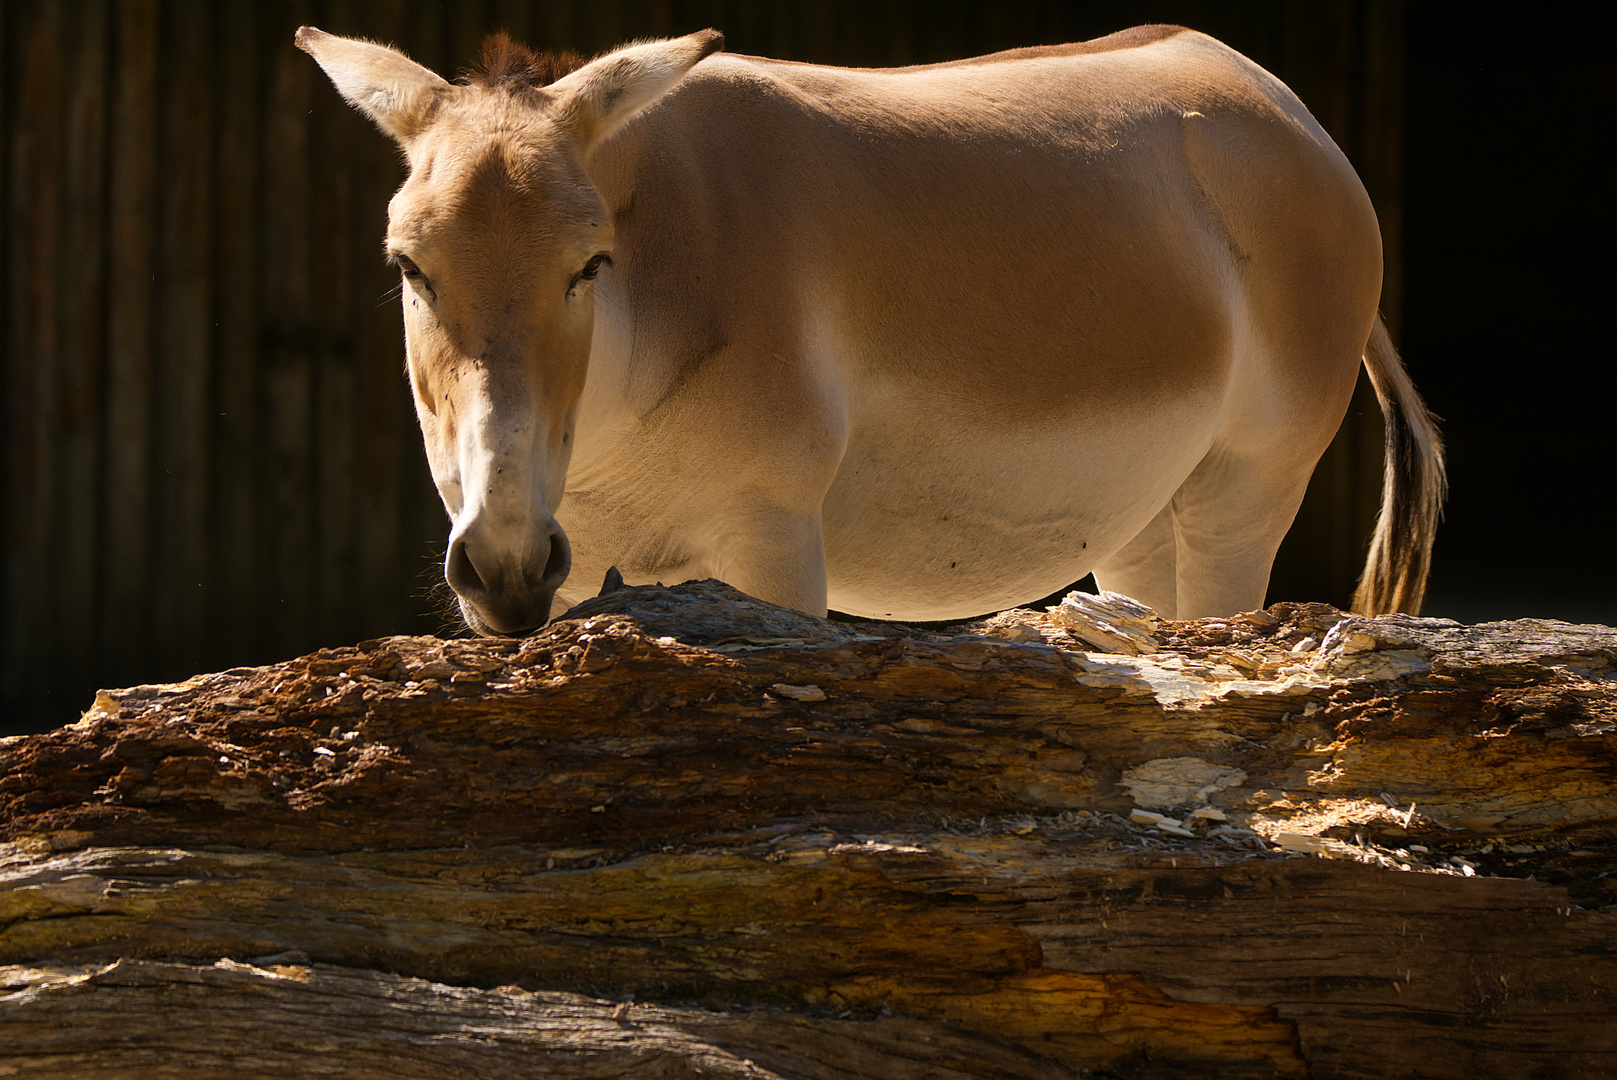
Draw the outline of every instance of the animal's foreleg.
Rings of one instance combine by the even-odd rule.
[[[822,617],[828,612],[827,581],[821,517],[817,511],[809,518],[778,508],[760,508],[752,510],[721,542],[715,564],[715,576],[743,592],[766,601]]]

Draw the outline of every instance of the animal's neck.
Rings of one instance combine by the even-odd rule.
[[[715,284],[708,247],[716,241],[706,207],[691,195],[698,186],[692,148],[679,138],[680,124],[670,122],[670,106],[658,102],[603,145],[584,164],[614,219],[613,265],[598,278],[590,362],[574,459],[588,458],[626,432],[635,430],[701,362],[726,340],[721,319],[715,314],[711,294]]]

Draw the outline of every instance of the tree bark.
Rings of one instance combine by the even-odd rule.
[[[811,619],[710,583],[613,591],[520,642],[390,638],[176,684],[103,692],[78,724],[0,741],[0,965],[0,1075],[463,1076],[1034,1077],[1075,1076],[1617,1076],[1617,846],[1617,630],[1530,620],[1474,626],[1289,603],[1223,621],[1163,622],[1115,598],[938,629]]]

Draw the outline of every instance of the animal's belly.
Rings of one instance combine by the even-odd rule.
[[[856,432],[824,506],[824,523],[830,608],[866,617],[927,620],[964,618],[1035,601],[1088,573],[1132,539],[1160,510],[1205,453],[1216,422],[1212,402],[1187,402],[1153,416],[1082,416],[1027,432],[989,424],[922,422],[916,415]]]

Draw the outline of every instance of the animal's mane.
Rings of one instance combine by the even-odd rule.
[[[587,60],[572,50],[537,52],[515,41],[503,30],[488,35],[483,41],[479,61],[464,73],[461,81],[469,85],[485,88],[521,89],[546,86],[581,67]]]

